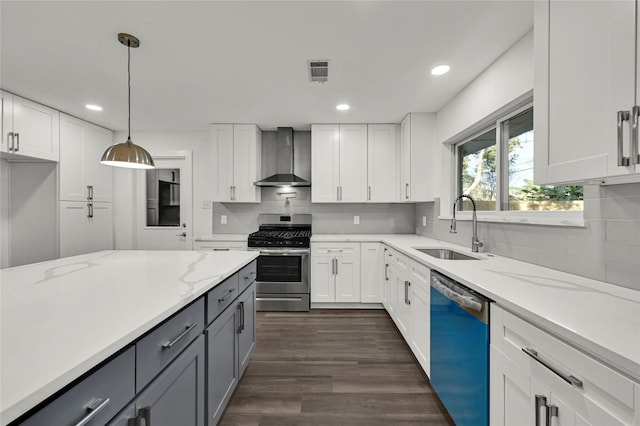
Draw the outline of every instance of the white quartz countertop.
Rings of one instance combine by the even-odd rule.
[[[588,353],[640,383],[640,291],[629,289],[515,260],[486,253],[471,253],[470,248],[411,234],[373,235],[369,234],[339,235],[322,235],[314,234],[311,243],[330,242],[382,242],[419,262],[448,276],[487,296],[499,305],[536,324],[550,333]],[[447,247],[483,259],[477,261],[443,260],[418,252],[414,247],[422,248],[437,247]]]
[[[211,289],[258,256],[257,252],[231,251],[227,252],[199,251],[103,251],[95,253],[0,270],[1,323],[0,346],[0,423],[4,425],[12,421],[122,348]]]

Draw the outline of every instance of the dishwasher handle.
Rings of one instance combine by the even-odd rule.
[[[471,295],[466,295],[456,292],[455,290],[444,285],[437,276],[431,275],[431,283],[432,287],[442,294],[445,297],[453,301],[463,307],[481,313],[483,308],[483,304],[481,300]]]

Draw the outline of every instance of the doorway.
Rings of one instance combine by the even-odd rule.
[[[139,170],[135,171],[136,227],[136,248],[143,250],[192,250],[192,151],[179,151],[171,153],[152,155],[157,168],[150,170]]]

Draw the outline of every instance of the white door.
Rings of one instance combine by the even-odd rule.
[[[193,237],[192,228],[192,151],[180,151],[171,153],[152,154],[156,166],[156,170],[136,170],[135,174],[136,222],[135,248],[143,250],[191,250]],[[158,173],[159,170],[167,170],[176,177],[173,181],[161,178],[165,173]],[[147,199],[148,187],[153,190],[148,193],[158,193],[157,198]]]
[[[18,132],[19,136],[16,140],[15,152],[22,155],[54,161],[59,161],[59,112],[55,110],[19,97],[15,96],[13,102],[13,118],[14,132]]]
[[[312,179],[313,187],[311,192],[312,202],[333,202],[338,201],[338,187],[339,177],[338,173],[339,151],[339,125],[312,125],[311,144],[312,153],[311,157],[312,165]]]
[[[397,125],[393,124],[376,124],[368,126],[368,195],[367,200],[371,202],[395,202],[399,201],[399,190],[398,155],[399,147],[397,135],[398,133]]]
[[[318,303],[335,302],[335,261],[333,256],[312,256],[311,263],[311,303]]]
[[[361,297],[360,302],[365,303],[378,303],[382,302],[383,285],[384,275],[384,254],[382,248],[382,244],[378,243],[361,243]]]
[[[335,302],[360,302],[360,262],[358,257],[337,256],[335,282]]]
[[[339,163],[340,201],[345,202],[365,202],[367,199],[367,124],[351,124],[349,125],[340,125]]]

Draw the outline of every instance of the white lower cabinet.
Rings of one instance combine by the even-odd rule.
[[[312,243],[311,254],[311,303],[342,303],[346,302],[355,303],[360,303],[360,243]]]
[[[68,201],[60,201],[59,230],[59,257],[65,257],[102,250],[113,250],[113,211],[111,203],[99,203]]]
[[[363,243],[361,245],[361,272],[360,301],[363,303],[381,303],[383,300],[383,289],[385,253],[382,244],[377,242],[373,243]]]
[[[490,375],[490,425],[495,426],[611,426],[640,424],[640,387],[624,376],[498,306],[492,305],[491,318]]]
[[[383,304],[426,374],[430,375],[430,286],[429,282],[430,270],[425,266],[389,247],[385,246],[383,250],[385,260],[384,264],[385,272],[383,283]]]

